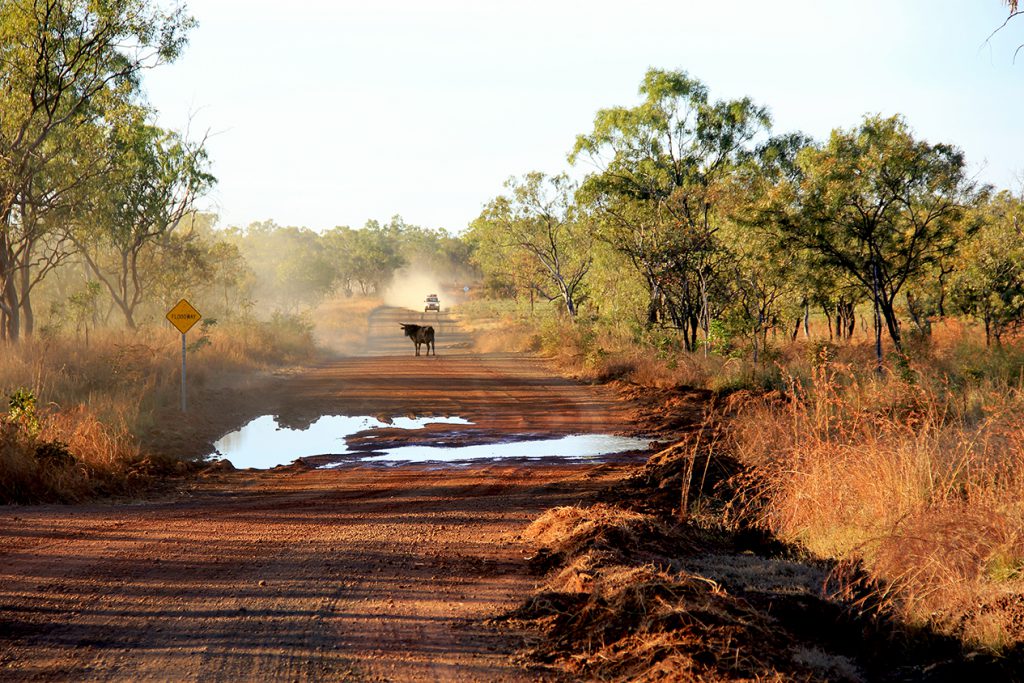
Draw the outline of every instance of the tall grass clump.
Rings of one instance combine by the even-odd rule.
[[[872,376],[835,362],[822,353],[807,383],[792,378],[785,401],[749,401],[731,421],[731,447],[750,471],[743,491],[747,513],[758,523],[819,555],[857,562],[886,586],[886,597],[914,623],[925,623],[974,643],[995,649],[1024,640],[1024,470],[1024,395],[1020,386],[992,379],[951,383],[949,377],[905,362],[884,376]]]
[[[93,333],[88,341],[64,336],[41,336],[9,346],[0,358],[0,398],[10,402],[6,414],[0,411],[0,502],[77,501],[101,495],[131,495],[156,483],[163,475],[184,470],[178,462],[143,452],[139,440],[156,422],[161,412],[177,405],[180,384],[181,336],[174,330],[161,327]],[[241,320],[221,324],[207,318],[188,333],[190,393],[209,385],[230,385],[238,376],[309,360],[316,354],[312,324],[303,318],[278,315],[267,321]]]
[[[53,406],[38,408],[33,392],[22,387],[10,395],[7,413],[0,418],[0,501],[7,503],[30,503],[46,501],[74,502],[101,495],[127,495],[137,493],[151,486],[159,476],[185,470],[185,464],[166,459],[147,457],[142,454],[133,435],[121,424],[104,424],[83,405],[70,410],[57,410]]]

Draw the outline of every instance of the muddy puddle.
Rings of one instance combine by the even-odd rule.
[[[386,449],[382,454],[361,458],[366,462],[403,463],[455,462],[477,460],[521,459],[540,459],[553,458],[575,460],[588,460],[606,456],[647,449],[650,440],[631,437],[597,434],[583,434],[551,439],[520,440],[508,442],[453,446],[410,445]]]
[[[267,469],[305,459],[311,464],[329,468],[356,463],[393,465],[407,463],[463,463],[481,460],[529,460],[550,458],[583,461],[648,449],[648,439],[598,434],[569,435],[558,438],[538,438],[534,435],[512,436],[498,440],[478,432],[471,435],[443,426],[472,426],[472,422],[460,417],[397,417],[389,419],[370,416],[323,416],[302,430],[282,427],[273,416],[264,415],[218,440],[209,459],[230,461],[236,468]],[[410,445],[400,436],[403,432],[429,429],[430,438],[416,438],[418,443]]]

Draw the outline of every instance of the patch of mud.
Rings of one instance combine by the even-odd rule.
[[[678,559],[717,541],[698,528],[668,525],[652,516],[610,505],[599,504],[588,508],[557,508],[549,511],[529,527],[525,535],[546,544],[532,562],[538,569],[551,568],[543,588],[518,609],[497,622],[532,627],[544,634],[540,643],[523,654],[532,663],[553,665],[578,677],[603,680],[819,680],[820,668],[794,656],[789,639],[772,617],[706,576],[683,569]],[[860,680],[857,676],[831,680]]]

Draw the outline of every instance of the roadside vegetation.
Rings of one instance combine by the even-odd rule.
[[[1024,638],[1021,619],[1024,588],[1024,525],[1020,497],[1024,467],[1023,348],[1011,337],[993,349],[985,346],[982,326],[956,317],[932,320],[932,335],[909,342],[903,355],[889,355],[878,373],[870,330],[858,329],[850,340],[829,341],[825,316],[811,316],[808,338],[777,335],[768,362],[691,351],[592,320],[570,322],[564,315],[504,302],[477,302],[464,308],[481,330],[503,327],[513,348],[541,353],[578,380],[611,384],[641,406],[634,424],[665,446],[625,486],[605,493],[597,507],[549,512],[528,533],[543,548],[535,564],[547,578],[540,591],[508,619],[546,634],[525,659],[596,677],[656,679],[667,671],[688,671],[695,676],[898,680],[898,671],[933,671],[953,678],[987,676],[1002,680],[1020,664]],[[793,560],[812,576],[799,586],[816,599],[774,594],[745,585],[749,578],[696,569],[702,556],[723,554],[761,558],[766,567]],[[690,618],[716,624],[713,636],[757,657],[729,659]],[[800,622],[824,619],[813,634],[800,629]],[[761,608],[769,609],[777,620],[765,624]]]
[[[953,144],[920,139],[902,116],[872,115],[817,142],[800,132],[775,133],[768,110],[746,98],[716,102],[706,85],[684,72],[651,69],[640,84],[640,103],[599,111],[592,130],[579,135],[567,158],[581,173],[574,184],[564,175],[526,174],[488,204],[467,234],[484,277],[485,295],[460,310],[480,330],[500,329],[508,346],[544,353],[580,380],[615,383],[662,416],[645,422],[695,431],[651,461],[664,464],[648,475],[649,490],[625,506],[628,513],[663,499],[654,519],[677,535],[696,528],[768,533],[812,562],[829,562],[828,597],[852,610],[897,619],[908,629],[954,639],[960,659],[972,651],[1017,662],[1024,645],[1024,527],[1019,494],[1024,478],[1024,344],[1024,254],[1019,250],[1024,201],[1020,188],[993,188],[974,181],[962,152]],[[526,612],[539,624],[577,626],[606,609],[634,612],[628,590],[651,591],[650,601],[693,589],[686,576],[653,574],[675,566],[665,548],[638,555],[648,566],[627,589],[622,566],[615,577],[557,562],[556,595],[538,594],[550,607]],[[606,644],[605,650],[577,653],[561,663],[577,673],[656,677],[659,654],[626,673],[614,668],[615,658],[632,657],[662,637],[641,639],[616,654],[625,625],[602,623],[572,636]],[[766,660],[742,675],[800,675]],[[649,610],[644,627],[676,616]],[[695,401],[707,406],[702,415],[691,415]],[[696,453],[710,453],[710,460],[695,466]],[[693,667],[696,676],[715,669]]]

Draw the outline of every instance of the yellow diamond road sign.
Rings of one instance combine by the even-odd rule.
[[[183,335],[202,318],[200,314],[187,300],[182,299],[166,314],[166,317]]]

